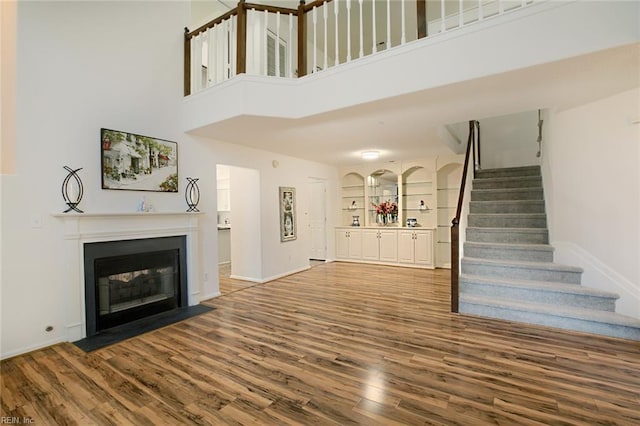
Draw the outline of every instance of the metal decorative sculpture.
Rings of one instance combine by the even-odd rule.
[[[199,188],[197,184],[198,178],[193,178],[187,177],[188,185],[187,183],[185,195],[186,202],[188,206],[187,212],[200,212],[197,208],[200,198],[200,193]]]
[[[83,185],[81,180],[77,173],[79,171],[83,168],[76,169],[74,170],[67,166],[63,168],[69,172],[63,181],[62,186],[62,195],[65,202],[69,208],[63,212],[66,213],[73,211],[80,213],[85,213],[77,207],[83,196]]]

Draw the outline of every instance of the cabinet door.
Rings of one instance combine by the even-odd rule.
[[[336,258],[341,259],[345,259],[349,257],[349,242],[348,231],[344,230],[335,230],[336,250]]]
[[[367,229],[362,231],[362,258],[365,260],[370,260],[374,261],[379,260],[379,240],[378,235],[379,231]]]
[[[349,230],[349,239],[348,258],[356,260],[362,259],[363,240],[362,231],[360,230]]]
[[[426,266],[433,266],[434,261],[433,258],[433,235],[432,231],[415,231],[415,263]]]
[[[398,231],[394,230],[380,230],[379,233],[380,236],[379,241],[379,260],[387,262],[398,262]]]
[[[414,233],[413,231],[405,230],[401,230],[398,234],[398,261],[404,263],[414,263],[415,259],[414,252],[414,241],[413,237]]]

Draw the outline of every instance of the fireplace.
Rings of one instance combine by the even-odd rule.
[[[188,306],[186,269],[186,236],[163,237],[90,243],[84,243],[86,337],[95,335],[105,330],[143,318]]]

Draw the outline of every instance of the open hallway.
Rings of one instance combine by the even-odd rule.
[[[27,416],[37,424],[456,424],[638,424],[640,420],[640,345],[636,342],[493,320],[449,314],[449,272],[357,264],[328,263],[289,277],[243,289],[206,302],[214,311],[88,354],[70,344],[61,344],[2,361],[1,416]]]

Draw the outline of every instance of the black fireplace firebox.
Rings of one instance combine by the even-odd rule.
[[[105,330],[149,316],[187,306],[186,243],[186,236],[167,237],[88,243],[84,244],[86,327],[87,338]]]

